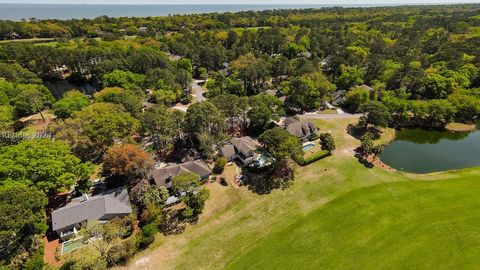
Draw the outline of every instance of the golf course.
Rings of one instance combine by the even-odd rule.
[[[415,174],[400,172],[381,166],[367,168],[356,160],[353,150],[361,143],[346,133],[347,125],[358,121],[354,119],[332,119],[315,121],[322,132],[331,132],[335,139],[337,148],[332,156],[304,167],[298,167],[294,184],[284,190],[277,190],[265,195],[258,195],[243,187],[236,186],[232,180],[234,173],[229,167],[224,173],[230,184],[226,187],[214,183],[207,185],[211,192],[204,213],[197,224],[188,226],[183,234],[166,236],[160,235],[149,249],[137,255],[124,269],[460,269],[476,269],[480,260],[480,201],[480,169],[476,168],[426,174]],[[393,130],[387,129],[379,140],[388,141],[394,137]]]

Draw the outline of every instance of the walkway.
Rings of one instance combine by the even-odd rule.
[[[191,87],[192,85],[192,92],[193,102],[199,102],[206,101],[206,98],[204,97],[205,89],[203,89],[203,87],[199,85],[200,82],[204,82],[200,80],[192,80]]]

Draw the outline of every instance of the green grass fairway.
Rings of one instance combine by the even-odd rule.
[[[226,268],[231,269],[478,269],[480,264],[480,180],[477,175],[460,179],[425,182],[407,182],[383,184],[353,191],[334,200],[278,233],[272,235],[239,258],[233,260]]]

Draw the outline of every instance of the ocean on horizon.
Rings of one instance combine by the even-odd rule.
[[[381,5],[298,5],[293,4],[287,5],[97,5],[75,4],[0,4],[0,20],[7,20],[18,21],[31,18],[42,19],[81,19],[85,18],[90,19],[105,15],[111,17],[135,17],[164,16],[182,14],[218,13],[247,11],[251,10],[255,11],[273,9],[292,9],[321,8],[338,6],[349,7],[362,7],[383,6]]]

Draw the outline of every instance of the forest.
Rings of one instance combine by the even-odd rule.
[[[0,267],[33,269],[41,263],[39,236],[48,231],[45,210],[59,192],[88,189],[88,180],[95,171],[102,170],[103,175],[124,183],[141,193],[135,205],[140,223],[159,224],[150,202],[162,204],[164,190],[151,189],[142,182],[155,161],[178,161],[185,151],[194,150],[204,159],[213,161],[215,146],[238,134],[256,136],[279,162],[267,175],[278,178],[291,178],[290,159],[298,159],[299,142],[272,128],[271,123],[282,117],[320,110],[326,104],[333,104],[350,113],[362,113],[361,125],[443,129],[451,122],[474,123],[480,112],[480,4],[463,5],[304,9],[138,18],[103,18],[76,20],[39,20],[31,18],[20,21],[0,21],[0,134],[37,131],[48,132],[56,139],[16,140],[2,136],[0,143],[0,230]],[[89,83],[98,90],[91,96],[76,90],[68,91],[61,97],[55,97],[48,87],[48,82],[66,81],[79,85]],[[189,219],[200,214],[209,192],[204,191],[184,197],[187,208],[183,217]],[[199,82],[206,90],[206,101],[197,102],[192,95],[192,80]],[[148,246],[156,230],[145,225],[140,245]],[[27,123],[29,117],[38,114],[44,121],[42,129],[33,130]],[[20,211],[27,213],[23,219],[14,214]],[[117,264],[104,258],[105,265],[112,266]],[[189,109],[177,110],[178,105]]]

